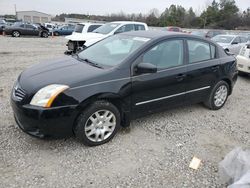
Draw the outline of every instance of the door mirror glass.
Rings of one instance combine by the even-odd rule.
[[[145,73],[156,73],[157,71],[157,67],[154,65],[150,63],[140,63],[136,68],[136,73],[142,74]]]

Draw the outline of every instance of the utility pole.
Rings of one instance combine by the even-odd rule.
[[[14,4],[15,14],[16,19],[17,19],[17,15],[16,4]]]

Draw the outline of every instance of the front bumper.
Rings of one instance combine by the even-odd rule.
[[[76,106],[57,107],[46,109],[47,108],[36,107],[29,105],[20,105],[12,99],[11,102],[12,108],[14,112],[14,116],[16,121],[18,125],[22,130],[30,135],[41,138],[51,137],[60,138],[71,136],[73,135],[73,125],[76,118],[77,117]]]
[[[237,56],[237,65],[238,71],[244,72],[246,73],[250,73],[250,58],[247,58],[243,56]]]

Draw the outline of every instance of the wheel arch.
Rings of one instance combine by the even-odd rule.
[[[96,101],[100,101],[102,100],[107,101],[111,103],[119,110],[121,117],[121,126],[124,127],[128,127],[130,123],[130,104],[123,99],[122,98],[120,95],[113,93],[99,93],[84,100],[78,105],[77,109],[78,113],[74,122],[73,128],[76,124],[76,122],[78,117],[84,109],[85,109]]]
[[[229,86],[229,95],[233,94],[232,93],[232,90],[233,86],[232,85],[232,81],[228,78],[223,78],[222,81],[225,81]]]

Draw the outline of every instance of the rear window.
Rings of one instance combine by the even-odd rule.
[[[100,27],[102,25],[93,25],[89,26],[89,27],[87,32],[91,32]]]
[[[82,33],[82,31],[85,25],[81,24],[77,24],[75,28],[74,32],[78,33]]]
[[[135,24],[134,26],[136,31],[141,30],[145,30],[145,26],[143,25]]]

